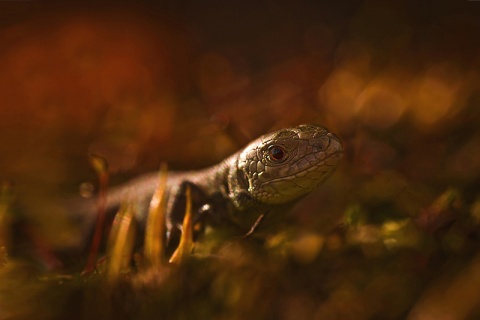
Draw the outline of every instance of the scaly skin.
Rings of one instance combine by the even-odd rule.
[[[169,173],[167,185],[167,227],[170,235],[178,234],[185,210],[185,186],[190,185],[192,192],[192,206],[196,221],[204,221],[220,228],[226,223],[234,224],[248,230],[259,216],[267,212],[276,220],[274,216],[286,211],[287,206],[317,188],[334,170],[343,154],[343,148],[338,138],[324,128],[316,125],[301,125],[296,127],[281,130],[264,135],[250,143],[245,148],[216,165],[199,171],[173,172]],[[117,210],[121,203],[128,201],[135,204],[135,208],[140,224],[145,223],[150,201],[158,183],[158,172],[143,176],[112,190],[107,196],[107,211]],[[78,206],[76,212],[88,217],[86,225],[92,225],[96,212],[95,205],[91,202]]]

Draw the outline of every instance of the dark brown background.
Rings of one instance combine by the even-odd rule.
[[[156,170],[161,161],[167,161],[172,169],[195,169],[215,163],[257,136],[271,130],[302,123],[322,123],[342,138],[346,152],[338,171],[324,187],[295,210],[299,229],[315,233],[302,247],[313,246],[314,260],[294,262],[296,271],[281,268],[274,273],[282,278],[300,277],[280,285],[281,290],[253,292],[276,306],[278,319],[313,318],[402,318],[414,308],[421,314],[479,315],[480,293],[469,271],[478,269],[480,206],[480,1],[209,1],[111,2],[93,3],[29,1],[0,2],[0,179],[13,182],[30,213],[53,205],[56,199],[77,192],[79,184],[96,180],[87,158],[92,152],[108,159],[113,184],[145,171]],[[68,237],[57,217],[48,218],[48,208],[43,214],[33,213],[47,238],[54,243]],[[240,300],[236,307],[254,311],[256,303]],[[271,310],[260,309],[255,315],[265,319]],[[312,285],[295,288],[295,281]],[[340,223],[347,229],[334,229]],[[315,275],[321,269],[323,277]]]

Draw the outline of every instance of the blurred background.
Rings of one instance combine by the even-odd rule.
[[[346,153],[336,173],[322,188],[295,208],[293,235],[276,235],[266,241],[279,269],[239,274],[238,281],[263,272],[271,277],[258,278],[249,300],[242,299],[243,287],[226,303],[231,314],[221,308],[220,318],[325,319],[459,319],[480,316],[480,257],[478,253],[480,212],[480,1],[391,1],[369,0],[341,1],[204,1],[124,1],[81,4],[67,1],[0,1],[0,178],[4,185],[14,185],[17,195],[44,239],[52,244],[68,241],[69,233],[61,217],[53,215],[56,200],[96,185],[96,176],[88,161],[88,154],[102,155],[109,162],[112,185],[138,174],[157,169],[161,161],[167,161],[170,169],[195,169],[214,164],[265,132],[302,123],[321,123],[341,137]],[[254,297],[262,298],[269,308],[259,307]],[[218,288],[225,284],[221,276],[215,278]],[[202,305],[206,315],[216,314]]]

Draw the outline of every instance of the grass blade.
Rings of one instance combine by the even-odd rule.
[[[165,238],[166,228],[165,224],[166,214],[166,189],[168,172],[166,164],[162,163],[159,174],[159,183],[150,203],[150,206],[147,221],[145,235],[144,257],[147,265],[153,267],[157,267],[161,265],[162,266],[165,248]]]
[[[106,203],[108,180],[109,180],[108,167],[107,161],[103,158],[95,155],[91,155],[90,159],[92,166],[95,170],[99,178],[99,185],[98,208],[98,214],[96,223],[95,227],[95,231],[90,250],[86,266],[84,272],[88,273],[94,270],[102,237],[102,236],[106,215],[105,209]]]
[[[180,240],[179,246],[173,254],[169,262],[173,264],[179,264],[185,261],[190,255],[193,248],[193,226],[191,198],[191,193],[190,188],[191,187],[187,186],[186,193],[186,207],[185,214],[183,222],[182,230],[182,234]]]
[[[128,270],[132,256],[136,233],[135,226],[134,211],[131,204],[123,205],[117,214],[113,223],[108,243],[108,254],[109,258],[107,268],[107,281],[111,283],[115,282],[119,277],[122,271]]]

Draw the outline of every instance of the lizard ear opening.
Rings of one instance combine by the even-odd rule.
[[[239,169],[231,171],[229,175],[228,184],[229,191],[228,193],[230,199],[236,208],[242,210],[246,208],[252,200],[251,196],[248,191],[249,185],[248,178],[243,170]]]
[[[249,188],[248,178],[243,170],[238,170],[240,169],[236,170],[237,181],[240,188],[243,190],[247,191]]]

